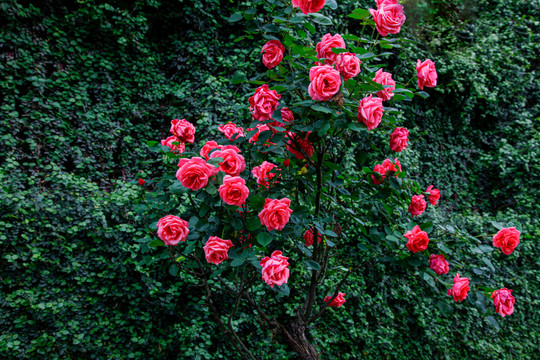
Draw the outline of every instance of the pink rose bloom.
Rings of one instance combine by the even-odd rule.
[[[246,165],[244,157],[238,153],[235,149],[231,148],[224,147],[223,149],[215,151],[211,153],[210,158],[223,158],[224,160],[219,163],[219,169],[225,173],[232,176],[238,176],[245,169]]]
[[[175,119],[171,121],[171,125],[170,132],[178,138],[179,142],[183,142],[194,143],[194,136],[196,131],[194,125],[184,119],[178,120],[180,119]]]
[[[229,240],[224,240],[216,236],[211,236],[207,241],[204,247],[203,247],[206,259],[208,263],[213,263],[217,265],[224,261],[228,259],[228,252],[229,248],[234,247],[233,243]]]
[[[304,232],[303,237],[305,241],[305,245],[308,247],[314,244],[314,233],[317,233],[317,237],[318,241],[316,242],[320,243],[322,240],[322,235],[318,232],[316,228],[313,228],[306,230],[305,233]]]
[[[263,64],[269,69],[276,67],[282,60],[285,49],[283,45],[280,41],[276,40],[269,40],[262,48],[261,53],[263,53],[262,60]]]
[[[500,247],[503,253],[507,255],[511,254],[520,242],[520,233],[514,226],[509,228],[504,228],[499,231],[493,238],[493,247]]]
[[[368,97],[363,98],[360,102],[358,110],[358,115],[357,117],[359,122],[363,122],[367,127],[369,131],[377,127],[380,123],[382,119],[383,111],[383,104],[382,106],[383,99],[369,95]]]
[[[329,33],[328,33],[323,36],[321,41],[316,45],[317,57],[319,59],[325,58],[324,63],[326,65],[333,65],[336,61],[338,54],[335,54],[332,50],[332,48],[345,48],[346,46],[344,41],[340,34],[337,34],[333,36]]]
[[[427,204],[425,200],[424,199],[424,195],[415,195],[411,197],[411,202],[409,206],[408,211],[409,211],[413,217],[421,215],[425,210],[427,206]]]
[[[256,89],[255,94],[249,98],[250,107],[250,111],[254,119],[261,121],[268,120],[272,118],[272,114],[277,108],[279,104],[279,99],[282,97],[274,90],[270,90],[267,84],[265,84]]]
[[[267,198],[263,209],[258,215],[262,225],[266,226],[269,232],[274,229],[279,231],[283,229],[288,222],[290,218],[290,214],[293,212],[290,208],[291,201],[287,198],[280,199],[271,199]]]
[[[299,7],[302,12],[307,15],[309,13],[315,13],[319,11],[324,7],[325,3],[326,0],[292,0],[292,4],[293,8],[298,7]]]
[[[256,180],[257,184],[261,185],[262,187],[269,188],[271,180],[278,174],[269,172],[272,170],[277,169],[277,165],[266,161],[264,161],[261,165],[257,166],[252,169],[252,173]],[[276,182],[278,181],[273,181]]]
[[[307,91],[313,100],[326,101],[330,100],[340,89],[341,81],[340,73],[331,66],[327,65],[315,66],[310,69],[309,76],[311,81]]]
[[[290,273],[289,268],[288,257],[283,256],[281,251],[276,250],[272,253],[270,257],[266,257],[261,260],[260,264],[262,267],[262,278],[269,286],[273,288],[274,284],[280,286],[287,283]]]
[[[266,124],[259,124],[255,127],[258,131],[248,140],[251,143],[256,143],[258,142],[260,133],[264,132],[265,131],[271,131],[270,127]],[[270,139],[266,141],[263,145],[268,146],[274,143],[269,142]],[[248,128],[247,131],[249,132],[255,128]]]
[[[461,302],[462,301],[467,297],[469,289],[469,279],[464,277],[460,279],[460,276],[458,272],[454,279],[454,284],[452,288],[448,289],[447,294],[447,295],[452,296],[456,302]]]
[[[417,73],[417,80],[419,89],[422,90],[424,86],[429,87],[435,87],[437,84],[437,78],[438,76],[435,68],[435,64],[432,60],[428,59],[423,62],[421,62],[418,58],[416,67]]]
[[[218,169],[208,163],[200,157],[194,157],[190,159],[184,158],[180,159],[178,166],[179,168],[176,174],[176,177],[184,187],[193,190],[198,190],[204,187],[208,184],[209,178],[217,174]]]
[[[373,80],[375,82],[382,85],[391,85],[377,92],[377,96],[382,99],[386,101],[390,100],[394,95],[393,91],[395,88],[396,83],[392,78],[392,74],[387,72],[383,72],[382,68],[377,71]]]
[[[406,128],[398,127],[394,129],[394,130],[390,136],[390,149],[395,152],[400,152],[406,149],[408,140],[409,132]]]
[[[188,222],[176,216],[171,215],[167,215],[159,220],[157,224],[158,229],[157,232],[158,237],[167,245],[176,246],[180,241],[185,242],[189,233]]]
[[[328,306],[333,307],[341,307],[346,301],[344,298],[344,293],[339,292],[337,296],[334,299]],[[329,302],[331,298],[332,298],[334,294],[332,296],[328,296],[324,298],[324,302]]]
[[[308,140],[309,134],[312,132],[307,132],[305,138],[301,138],[298,134],[292,132],[288,132],[287,137],[288,141],[286,145],[287,150],[297,157],[300,160],[304,159],[306,154],[309,158],[313,155],[314,149],[313,144]]]
[[[432,254],[429,259],[429,267],[438,275],[443,275],[448,273],[449,269],[449,264],[445,258],[443,254],[438,255]]]
[[[416,253],[417,252],[426,250],[428,246],[429,242],[428,234],[424,230],[423,232],[417,224],[412,230],[405,233],[404,235],[408,240],[406,245],[409,251]]]
[[[385,180],[387,169],[386,167],[380,164],[376,164],[373,170],[373,171],[378,173],[381,175],[382,179],[380,181],[376,176],[372,175],[371,176],[372,179],[374,184],[377,185],[381,183]]]
[[[222,149],[223,147],[224,146],[220,145],[215,141],[207,141],[200,151],[200,155],[206,159],[204,160],[209,160],[209,154],[211,150],[216,149]]]
[[[400,28],[404,23],[406,19],[404,14],[402,5],[383,2],[378,8],[377,10],[369,9],[369,11],[373,17],[376,24],[376,28],[380,35],[384,37],[390,34],[396,34],[400,32]]]
[[[286,107],[285,107],[281,109],[282,120],[287,123],[292,123],[294,120],[294,115],[290,109]]]
[[[218,130],[224,134],[227,139],[231,140],[231,141],[236,139],[239,137],[243,137],[245,136],[244,131],[242,127],[237,127],[234,123],[230,122],[228,123],[223,125],[219,127],[218,126]],[[236,136],[234,135],[237,134]]]
[[[431,204],[432,205],[436,205],[441,196],[440,194],[440,190],[434,188],[433,185],[430,185],[426,190],[427,193],[429,193],[429,201]]]
[[[503,317],[507,315],[511,315],[514,311],[514,307],[515,299],[511,294],[512,290],[506,288],[502,288],[493,292],[491,296],[493,300],[496,310],[494,310]]]
[[[397,172],[401,172],[402,170],[401,164],[397,158],[395,158],[393,163],[390,159],[385,159],[382,164],[382,166],[384,166],[386,168],[387,172],[392,172],[396,173],[395,175],[397,178]]]
[[[241,151],[237,146],[233,145],[226,145],[219,149],[223,150],[227,150],[230,149],[237,153],[238,154],[242,153],[241,152]]]
[[[389,5],[393,5],[398,4],[397,0],[376,0],[377,6],[378,9],[383,6]]]
[[[223,180],[223,184],[219,188],[219,193],[222,200],[226,203],[230,205],[240,206],[244,204],[246,200],[249,195],[249,190],[245,184],[245,180],[240,177],[236,176],[225,175]]]
[[[185,150],[185,143],[181,142],[176,136],[171,136],[169,137],[161,140],[161,145],[164,146],[168,146],[172,152],[180,154],[184,152]],[[181,144],[177,145],[173,144],[173,142],[178,142]]]
[[[361,62],[359,58],[353,53],[340,53],[337,57],[336,66],[339,71],[343,77],[345,81],[349,79],[353,78],[359,74],[361,70],[360,66]]]

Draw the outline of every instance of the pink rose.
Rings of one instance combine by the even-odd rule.
[[[343,77],[345,81],[349,79],[353,78],[359,74],[361,70],[360,66],[361,62],[359,58],[353,53],[340,53],[337,57],[336,66],[339,71]]]
[[[256,89],[255,94],[249,98],[250,107],[250,111],[254,119],[261,121],[268,120],[272,118],[272,114],[277,108],[279,104],[278,100],[282,97],[274,90],[270,90],[267,84],[265,84]]]
[[[425,200],[424,199],[424,195],[415,195],[411,197],[411,202],[409,206],[408,211],[409,211],[413,217],[421,215],[425,210],[427,206],[427,204]]]
[[[225,175],[223,179],[223,184],[219,188],[219,193],[222,200],[229,205],[233,205],[240,206],[244,204],[246,200],[249,195],[249,190],[245,184],[245,180],[240,177],[236,176]]]
[[[244,157],[237,152],[234,148],[229,148],[228,149],[226,145],[223,149],[215,151],[211,153],[210,158],[223,158],[224,160],[219,163],[219,169],[225,173],[232,176],[238,176],[245,169],[246,165]]]
[[[310,82],[308,89],[308,93],[313,100],[326,101],[330,100],[340,89],[341,81],[340,73],[331,66],[327,65],[315,66],[311,68],[309,72]]]
[[[402,5],[383,2],[378,8],[377,10],[369,9],[369,11],[373,17],[376,24],[376,28],[380,35],[384,37],[390,34],[396,34],[400,32],[400,29],[406,19],[404,14]]]
[[[381,183],[385,180],[387,169],[386,167],[380,164],[376,164],[373,170],[373,172],[376,172],[380,174],[382,178],[380,181],[376,176],[372,175],[371,176],[372,179],[374,184],[377,185]]]
[[[204,249],[205,257],[208,263],[213,263],[217,265],[224,261],[228,259],[228,252],[229,248],[234,247],[233,243],[229,240],[224,240],[216,236],[210,236],[203,248]]]
[[[215,141],[207,141],[200,151],[200,155],[206,159],[204,160],[209,160],[209,153],[214,149],[222,149],[223,147],[224,146],[220,145]]]
[[[258,142],[260,133],[266,131],[271,131],[271,130],[267,124],[258,124],[256,127],[257,131],[248,141],[251,143],[256,143]],[[266,141],[263,145],[268,146],[274,143],[269,142],[270,139]],[[249,132],[255,129],[253,128],[248,128],[247,131]]]
[[[469,279],[464,277],[460,279],[460,276],[458,272],[454,279],[454,284],[452,288],[448,289],[447,294],[447,295],[452,296],[456,302],[461,302],[462,301],[467,297],[469,289]]]
[[[193,190],[198,190],[204,187],[208,184],[209,178],[217,174],[218,169],[208,163],[200,157],[194,157],[190,159],[184,158],[180,159],[178,166],[179,168],[176,174],[176,177],[184,187]]]
[[[429,87],[435,87],[437,84],[437,78],[438,76],[435,68],[435,64],[432,60],[428,59],[423,62],[421,62],[418,58],[416,67],[417,73],[417,80],[419,89],[422,90],[424,86]]]
[[[344,293],[339,292],[337,296],[332,301],[328,306],[333,307],[341,307],[346,301],[344,298]],[[331,296],[327,296],[324,298],[324,302],[329,302],[331,298],[332,298],[334,294]]]
[[[400,163],[398,159],[396,158],[395,158],[393,163],[390,159],[385,159],[382,164],[382,166],[384,166],[386,168],[387,172],[392,172],[396,174],[394,174],[397,178],[397,173],[402,171],[402,168]]]
[[[175,119],[171,121],[171,125],[170,132],[177,137],[179,142],[183,142],[194,143],[194,136],[196,131],[194,125],[184,119],[178,120],[180,119]]]
[[[185,242],[189,233],[188,222],[176,216],[171,215],[167,215],[159,220],[157,224],[158,229],[157,232],[158,237],[167,245],[176,246],[180,241]]]
[[[443,275],[449,272],[449,264],[445,258],[443,254],[438,255],[432,254],[429,259],[429,267],[438,275]]]
[[[321,41],[316,45],[317,57],[319,59],[325,58],[324,63],[326,65],[333,65],[336,61],[338,55],[331,50],[334,48],[345,48],[346,46],[344,41],[340,34],[337,34],[333,36],[329,33],[328,33],[323,36]]]
[[[428,246],[429,242],[428,234],[424,230],[423,232],[417,224],[412,230],[405,233],[404,235],[408,240],[406,245],[409,251],[416,253],[417,252],[426,250]]]
[[[325,3],[326,0],[292,0],[292,4],[293,8],[298,7],[299,7],[302,12],[307,15],[309,13],[315,13],[319,11],[324,7]]]
[[[383,6],[389,5],[393,5],[398,4],[397,0],[376,0],[377,6],[378,9]]]
[[[172,152],[180,154],[184,152],[185,150],[185,143],[181,142],[176,136],[171,136],[166,139],[162,139],[161,141],[161,145],[164,146],[168,146]],[[176,145],[172,142],[177,142],[181,144]]]
[[[359,122],[363,122],[367,127],[369,131],[377,127],[380,123],[382,119],[383,111],[382,99],[377,97],[373,98],[370,94],[368,97],[363,98],[360,102],[358,110],[358,115],[357,117]]]
[[[305,138],[301,138],[298,134],[292,132],[288,132],[287,137],[288,141],[286,146],[287,150],[297,157],[299,160],[304,159],[306,154],[309,158],[313,155],[314,149],[313,144],[308,140],[309,134],[312,132],[307,132]]]
[[[287,198],[280,199],[271,199],[267,198],[263,209],[258,215],[262,225],[266,226],[269,232],[274,229],[279,231],[283,229],[288,222],[290,218],[290,214],[293,212],[290,208],[291,201]]]
[[[390,136],[390,148],[391,150],[396,152],[400,152],[406,149],[408,140],[409,132],[406,128],[398,127],[394,129],[394,130]]]
[[[269,40],[262,48],[261,53],[263,53],[262,61],[265,66],[269,69],[276,67],[282,60],[285,49],[283,45],[280,41],[276,40]]]
[[[237,127],[234,123],[230,122],[229,123],[222,125],[217,129],[224,134],[227,139],[231,140],[231,141],[236,139],[239,137],[243,137],[245,136],[244,131],[242,127]],[[237,135],[235,137],[235,134],[239,134]]]
[[[514,226],[509,228],[504,228],[499,231],[493,238],[493,247],[500,247],[503,253],[507,255],[511,254],[520,242],[520,233]]]
[[[375,82],[382,85],[390,85],[390,87],[385,87],[384,89],[377,92],[377,96],[382,99],[386,101],[390,100],[394,96],[393,91],[395,88],[396,83],[392,78],[392,74],[387,72],[383,72],[382,68],[377,71],[373,80]]]
[[[294,115],[290,109],[286,107],[285,107],[281,109],[282,120],[287,123],[292,123],[294,120]]]
[[[432,205],[436,205],[441,196],[440,194],[440,190],[436,189],[434,189],[433,185],[430,185],[426,190],[427,193],[429,193],[429,201],[431,204]]]
[[[514,307],[515,299],[511,294],[512,290],[506,288],[502,288],[497,290],[492,293],[491,297],[497,310],[494,310],[503,317],[507,315],[511,315],[514,311]]]
[[[371,175],[374,184],[377,185],[384,181],[388,172],[393,173],[396,178],[398,175],[397,173],[402,171],[401,165],[398,159],[396,157],[393,162],[389,159],[385,159],[382,164],[378,164],[374,167],[373,171],[378,173],[381,175],[382,179],[379,181],[375,175]]]
[[[262,278],[271,288],[275,285],[280,286],[287,282],[290,274],[289,268],[288,257],[283,256],[281,251],[276,250],[272,253],[270,257],[266,257],[261,260],[260,263],[262,267]]]
[[[277,169],[277,165],[271,163],[266,161],[264,161],[261,165],[257,166],[252,169],[252,173],[256,180],[257,184],[261,185],[262,187],[269,188],[273,178],[278,174],[269,172],[274,169]],[[273,181],[276,182],[278,181]]]
[[[317,235],[318,242],[319,244],[322,240],[322,235],[318,232],[316,228],[312,228],[307,230],[306,230],[303,236],[303,237],[305,241],[305,245],[308,247],[314,244],[314,233],[318,234]]]

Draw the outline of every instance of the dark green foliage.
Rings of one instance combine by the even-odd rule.
[[[0,244],[3,248],[0,263],[0,358],[92,359],[115,358],[164,359],[235,359],[203,302],[202,291],[187,278],[172,277],[167,261],[141,263],[139,242],[145,222],[132,205],[141,197],[142,189],[126,182],[164,171],[156,165],[142,163],[152,158],[144,143],[167,137],[170,119],[184,117],[197,125],[197,143],[216,131],[212,126],[246,116],[248,86],[226,83],[232,76],[250,78],[263,69],[258,52],[264,38],[231,42],[243,34],[245,21],[230,23],[225,20],[237,11],[236,4],[223,1],[125,1],[1,1],[0,44],[0,125]],[[440,87],[428,90],[430,98],[405,104],[407,127],[424,136],[413,138],[400,160],[424,188],[432,184],[442,190],[441,213],[429,214],[446,220],[452,210],[461,212],[448,220],[473,234],[492,234],[497,231],[488,221],[521,223],[523,229],[522,244],[510,258],[496,250],[488,254],[470,254],[477,271],[490,271],[481,258],[489,258],[502,282],[492,286],[513,288],[516,299],[516,313],[502,320],[490,303],[454,304],[440,284],[436,295],[421,274],[402,271],[399,264],[388,263],[353,275],[346,289],[347,303],[341,309],[331,309],[313,331],[325,359],[389,358],[514,359],[536,357],[538,337],[538,281],[539,149],[538,14],[538,1],[405,1],[408,21],[403,29],[414,41],[409,52],[436,60]],[[244,307],[235,320],[241,336],[258,345],[258,357],[269,359],[292,357],[291,353],[258,327],[249,308]],[[389,61],[388,71],[414,76],[414,58],[408,58],[406,49],[401,49],[402,59]],[[359,6],[374,7],[374,2],[337,1],[340,16]],[[351,18],[336,27],[339,32],[358,33],[358,22]],[[363,254],[355,238],[343,248]],[[365,162],[383,160],[367,148]],[[496,321],[500,331],[484,313],[484,307]],[[316,25],[322,35],[328,27]],[[491,237],[486,235],[483,245],[489,245]],[[224,313],[233,304],[223,303]]]

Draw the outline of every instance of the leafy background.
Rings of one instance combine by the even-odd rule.
[[[6,359],[37,358],[157,358],[219,359],[234,356],[209,317],[199,288],[188,280],[171,275],[166,261],[141,262],[138,242],[146,223],[133,205],[144,193],[135,180],[159,175],[166,170],[144,143],[166,137],[170,119],[184,117],[196,124],[198,143],[215,133],[217,124],[248,116],[237,108],[245,104],[251,87],[234,80],[252,77],[264,69],[259,54],[264,39],[233,42],[245,33],[243,21],[231,23],[226,20],[236,11],[249,8],[250,2],[200,1],[14,1],[1,1],[0,65],[1,79],[0,153],[1,171],[0,244],[3,248],[0,263],[0,354]],[[354,276],[346,289],[347,305],[326,315],[323,324],[313,331],[325,359],[385,358],[533,358],[536,354],[539,335],[539,251],[540,142],[538,58],[540,9],[538,1],[417,0],[403,2],[408,19],[401,33],[411,41],[387,67],[404,82],[414,75],[415,58],[436,60],[440,86],[430,90],[431,98],[404,104],[406,126],[415,134],[403,158],[409,174],[442,190],[441,208],[431,214],[476,234],[493,234],[497,230],[490,222],[519,222],[523,230],[519,249],[509,258],[496,251],[489,255],[502,286],[515,290],[517,312],[503,320],[483,315],[492,305],[473,295],[457,306],[442,294],[424,294],[423,278],[386,263]],[[257,346],[259,357],[269,359],[294,357],[288,350],[254,324],[249,313],[242,313],[236,324],[243,337]],[[375,7],[371,2],[338,1],[338,10],[323,9],[323,13],[335,19],[339,26],[316,26],[319,33],[359,31],[353,19],[341,20],[356,7]]]

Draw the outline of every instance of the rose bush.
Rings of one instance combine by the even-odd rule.
[[[182,217],[190,220],[182,227],[185,247],[168,247],[160,258],[171,258],[176,268],[194,279],[204,288],[206,305],[217,318],[216,323],[244,358],[250,359],[250,351],[232,324],[236,309],[231,311],[229,325],[220,321],[220,306],[216,306],[214,296],[230,296],[235,309],[243,306],[255,311],[262,325],[270,332],[278,334],[304,359],[320,359],[319,351],[306,334],[325,315],[325,308],[343,305],[348,276],[380,262],[419,276],[432,296],[446,302],[439,294],[444,290],[458,303],[470,295],[480,305],[478,298],[492,295],[493,280],[488,276],[475,278],[475,284],[457,274],[449,290],[449,267],[459,263],[460,253],[487,254],[493,249],[477,238],[450,224],[431,221],[428,217],[436,213],[436,207],[427,211],[426,195],[431,205],[436,205],[441,198],[439,190],[430,185],[425,192],[421,174],[409,174],[410,157],[392,158],[390,152],[405,151],[410,137],[420,142],[420,137],[402,127],[398,102],[428,93],[418,92],[397,81],[403,76],[382,71],[388,65],[377,53],[381,49],[393,48],[400,41],[391,42],[376,35],[367,42],[368,34],[326,34],[320,38],[311,22],[328,25],[330,19],[319,13],[325,2],[295,1],[290,4],[275,5],[272,15],[258,17],[247,11],[241,15],[257,24],[244,39],[265,41],[261,58],[267,69],[264,74],[250,74],[240,88],[250,95],[244,107],[227,119],[205,139],[180,153],[167,146],[160,148],[166,161],[179,159],[176,181],[164,176],[163,182],[148,189],[148,196],[156,199],[153,211],[161,213],[167,209],[183,208]],[[405,19],[402,6],[391,0],[377,1],[377,10],[353,12],[350,17],[375,30],[382,36],[398,33]],[[493,237],[493,246],[499,246],[505,254],[519,244],[519,233],[507,227]],[[430,67],[418,71],[419,87],[435,85]],[[474,274],[487,274],[493,265],[483,256],[481,268],[473,268]],[[173,243],[160,238],[149,242],[148,250]],[[261,18],[272,23],[263,25]]]

